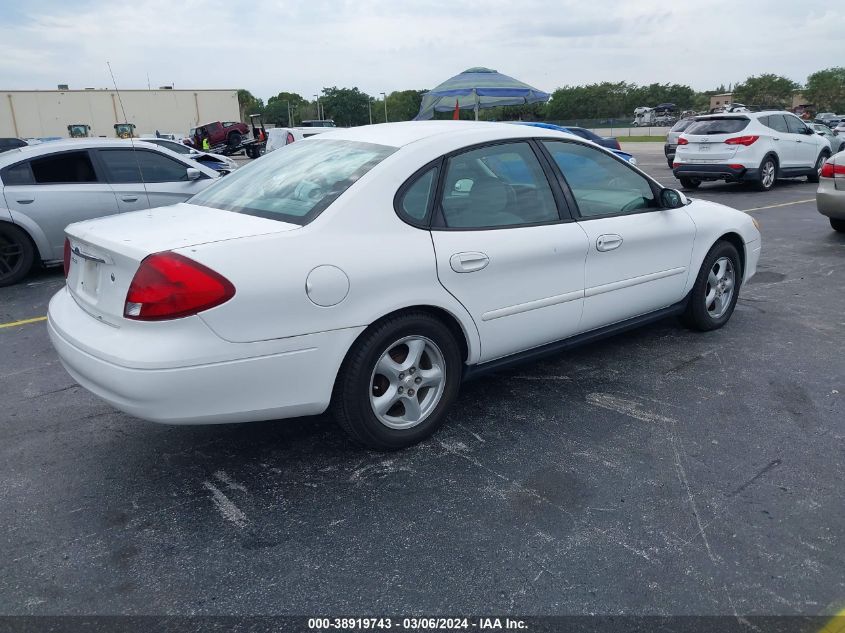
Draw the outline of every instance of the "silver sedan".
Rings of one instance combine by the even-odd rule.
[[[820,174],[819,185],[816,195],[817,207],[820,213],[828,217],[832,228],[838,232],[845,232],[845,152],[841,152],[831,157],[823,166]]]
[[[219,178],[218,173],[188,158],[153,144],[137,141],[94,139],[75,139],[41,144],[8,151],[0,155],[0,287],[21,281],[36,265],[57,265],[63,261],[64,228],[73,222],[183,202]]]

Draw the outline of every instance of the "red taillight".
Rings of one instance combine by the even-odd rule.
[[[836,164],[829,160],[823,164],[820,174],[821,177],[829,178],[838,177],[845,177],[845,165]]]
[[[736,137],[725,140],[724,143],[730,145],[738,145],[749,146],[758,140],[759,136],[755,135],[748,135],[744,136]]]
[[[621,145],[619,141],[617,139],[615,142],[615,148],[620,151],[621,151]]]
[[[173,319],[192,315],[224,303],[234,296],[235,288],[228,280],[200,263],[170,251],[146,256],[135,274],[128,291],[124,311],[124,317],[136,320],[154,320]]]
[[[294,143],[295,139],[292,133],[288,131],[286,139],[286,144]]]
[[[686,138],[680,137],[678,140],[677,145],[687,145],[689,142]]]
[[[67,278],[69,273],[71,254],[71,248],[70,243],[67,237],[64,242],[63,263],[64,277]]]
[[[728,167],[732,169],[738,170],[746,168],[743,165],[739,164],[729,164]]]

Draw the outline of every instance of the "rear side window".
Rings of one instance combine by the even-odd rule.
[[[25,185],[30,185],[35,183],[30,167],[29,162],[23,162],[4,168],[0,174],[0,178],[4,186]]]
[[[98,181],[91,161],[87,151],[69,152],[31,160],[30,164],[34,179],[37,184],[82,183],[94,183]]]
[[[735,118],[724,118],[708,119],[695,121],[684,131],[688,134],[699,135],[729,134],[738,132],[746,128],[749,122],[748,118]]]
[[[189,203],[304,225],[311,221],[370,170],[395,151],[395,147],[361,142],[313,139],[308,141],[289,144],[268,154],[245,169],[236,171],[190,199]]]
[[[777,114],[773,115],[770,115],[759,120],[766,126],[774,130],[785,133],[788,132],[788,127],[783,115]]]
[[[559,221],[559,215],[549,183],[537,158],[529,144],[524,141],[483,147],[460,154],[449,159],[445,173],[445,181],[442,202],[443,220],[448,228],[486,228],[515,226]]]
[[[151,183],[187,181],[187,166],[162,154],[145,150],[118,149],[114,150],[100,150],[99,155],[104,166],[110,183],[137,183],[146,182]]]
[[[404,193],[400,199],[399,208],[400,213],[415,222],[423,222],[426,218],[429,210],[437,179],[438,167],[432,167],[416,178],[412,184],[406,188]]]

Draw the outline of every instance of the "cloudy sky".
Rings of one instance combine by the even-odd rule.
[[[171,83],[177,88],[246,88],[264,99],[283,90],[297,92],[309,99],[324,86],[357,87],[371,95],[395,90],[428,88],[471,66],[489,66],[549,92],[561,85],[623,80],[639,83],[678,82],[703,90],[765,72],[781,73],[801,83],[815,70],[845,63],[845,31],[840,10],[829,3],[807,4],[793,0],[708,0],[704,3],[663,0],[249,0],[0,0],[0,89],[54,89],[59,82],[75,88],[111,86],[106,61],[110,61],[121,88],[140,88]]]

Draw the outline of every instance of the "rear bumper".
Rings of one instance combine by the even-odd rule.
[[[676,152],[677,144],[672,144],[666,143],[664,146],[664,153],[666,157],[670,159],[674,159]]]
[[[194,318],[195,323],[173,328],[174,341],[167,341],[167,329],[161,328],[116,328],[96,320],[79,307],[67,291],[63,289],[51,299],[48,317],[48,333],[63,365],[79,384],[120,410],[146,420],[175,424],[226,423],[285,418],[322,413],[327,408],[338,369],[347,350],[363,328],[351,328],[256,343],[230,343],[218,338],[196,317],[181,319],[184,323]],[[134,352],[156,348],[158,361],[147,352]]]
[[[836,190],[834,179],[828,178],[821,178],[819,186],[816,195],[817,208],[820,213],[830,218],[845,220],[845,190]]]
[[[672,168],[676,178],[695,178],[701,180],[723,180],[731,182],[750,181],[759,179],[759,168],[733,167],[727,164],[702,164],[684,163]]]

